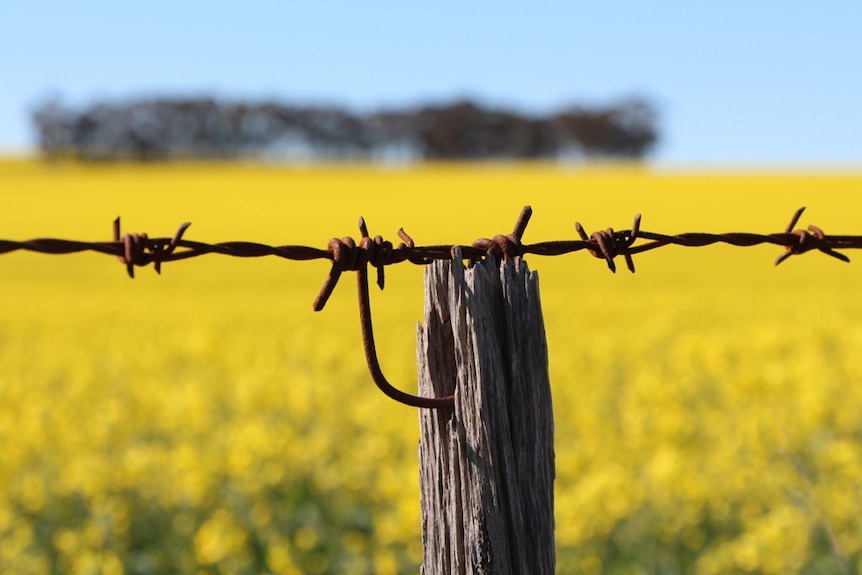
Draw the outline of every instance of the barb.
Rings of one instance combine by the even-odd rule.
[[[588,250],[593,256],[605,259],[610,270],[615,273],[616,269],[614,257],[621,254],[624,256],[628,268],[633,274],[635,270],[630,248],[638,237],[641,215],[636,214],[632,229],[616,234],[612,228],[594,233],[588,237],[581,224],[576,222],[576,230],[583,241],[592,241],[599,246],[599,251],[592,249]]]
[[[114,242],[122,242],[124,247],[123,254],[119,258],[126,266],[129,277],[134,279],[134,266],[145,266],[152,262],[157,273],[161,274],[161,263],[164,257],[168,256],[175,250],[185,231],[192,224],[189,222],[183,223],[179,228],[173,238],[168,241],[161,239],[149,240],[147,234],[127,234],[120,235],[120,217],[114,220]]]
[[[798,239],[797,243],[786,246],[786,252],[777,258],[775,262],[776,267],[792,255],[803,253],[812,249],[817,249],[826,254],[846,262],[850,262],[849,258],[845,255],[835,251],[827,242],[824,232],[818,227],[813,225],[808,226],[808,230],[798,230],[792,231],[806,208],[801,206],[794,214],[784,233],[795,235]]]
[[[524,245],[522,239],[532,214],[531,206],[525,206],[520,215],[512,233],[479,239],[468,245],[444,245],[416,246],[412,238],[402,228],[396,233],[402,241],[396,246],[379,236],[370,237],[364,219],[359,219],[360,243],[350,237],[332,238],[324,249],[298,245],[272,246],[253,242],[237,241],[210,244],[188,240],[183,237],[191,223],[183,223],[172,237],[149,238],[147,234],[121,234],[119,217],[114,222],[112,242],[88,242],[48,238],[41,238],[24,241],[0,240],[0,254],[22,250],[50,254],[66,254],[90,251],[115,256],[123,263],[129,276],[134,277],[135,268],[152,264],[158,274],[163,263],[211,254],[239,257],[275,256],[291,260],[329,259],[333,264],[313,305],[315,311],[322,311],[344,271],[357,271],[361,330],[368,365],[373,379],[383,392],[397,401],[418,407],[438,408],[452,405],[453,397],[423,398],[404,393],[392,386],[381,373],[374,342],[367,282],[369,264],[376,268],[376,281],[381,290],[385,284],[385,266],[408,261],[417,265],[425,265],[435,260],[450,259],[459,247],[463,258],[474,262],[492,256],[499,262],[527,255],[558,256],[585,250],[595,257],[604,260],[612,273],[616,271],[615,257],[622,255],[630,272],[635,272],[633,255],[670,245],[701,247],[720,243],[742,247],[769,244],[785,247],[785,252],[775,260],[776,267],[792,256],[815,250],[845,262],[851,261],[841,250],[862,248],[862,235],[828,235],[819,227],[810,224],[806,229],[794,229],[806,208],[798,208],[783,232],[767,234],[741,232],[717,234],[693,232],[669,235],[640,230],[641,214],[636,215],[631,228],[619,231],[609,228],[588,235],[579,221],[574,225],[580,239],[547,241]]]

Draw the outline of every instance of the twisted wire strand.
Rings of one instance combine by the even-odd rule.
[[[20,250],[59,255],[90,251],[115,256],[125,265],[128,275],[134,278],[135,268],[152,264],[159,274],[162,263],[213,254],[240,257],[274,256],[297,261],[324,259],[332,261],[332,267],[314,303],[314,311],[322,311],[344,271],[357,271],[361,333],[369,370],[375,383],[390,398],[410,406],[434,409],[452,407],[455,397],[423,398],[400,391],[389,383],[381,371],[374,341],[367,281],[369,264],[376,269],[376,281],[381,290],[385,284],[384,267],[407,261],[417,265],[425,265],[437,260],[451,260],[457,247],[466,261],[475,262],[493,256],[498,262],[528,255],[558,256],[585,250],[595,257],[604,260],[611,271],[616,272],[615,258],[622,256],[630,272],[636,271],[632,256],[670,245],[702,247],[719,243],[742,247],[766,244],[782,246],[786,249],[774,262],[779,265],[791,256],[815,250],[848,263],[850,258],[837,250],[862,249],[862,235],[826,235],[820,227],[811,225],[806,229],[794,229],[805,208],[797,209],[784,232],[763,234],[745,232],[717,233],[692,232],[670,235],[640,230],[641,215],[636,215],[631,229],[615,231],[611,227],[588,235],[579,221],[574,224],[580,239],[544,241],[525,245],[521,241],[532,214],[532,208],[526,205],[519,216],[512,233],[479,239],[468,245],[442,245],[416,246],[413,240],[402,228],[396,233],[402,241],[396,246],[379,236],[370,237],[364,218],[359,220],[361,238],[358,243],[352,237],[332,238],[325,249],[299,245],[272,246],[248,241],[234,241],[211,244],[183,239],[190,223],[182,224],[172,238],[150,238],[145,234],[121,234],[119,217],[114,222],[113,241],[89,242],[49,238],[38,238],[25,241],[0,240],[0,255]]]
[[[0,240],[0,255],[20,250],[57,255],[90,251],[118,257],[126,265],[128,274],[133,277],[135,267],[144,267],[150,264],[160,273],[162,263],[213,254],[237,257],[257,257],[272,256],[299,261],[326,259],[333,262],[333,274],[358,270],[358,266],[370,264],[377,268],[377,283],[383,287],[383,267],[407,261],[417,265],[425,265],[435,260],[451,259],[454,248],[459,247],[465,259],[475,261],[491,254],[499,260],[527,255],[558,256],[585,250],[607,262],[609,269],[616,272],[615,257],[623,256],[630,271],[634,271],[632,256],[670,245],[701,247],[720,243],[741,247],[769,244],[785,247],[785,252],[775,261],[778,265],[790,256],[804,253],[815,249],[843,261],[850,259],[837,250],[862,249],[862,235],[827,235],[817,226],[793,230],[804,209],[797,210],[785,232],[766,234],[743,232],[717,233],[690,232],[671,235],[640,230],[640,215],[636,216],[632,228],[618,231],[609,228],[587,235],[580,223],[575,223],[580,239],[544,241],[526,245],[520,241],[532,212],[528,205],[523,210],[515,231],[511,234],[479,239],[469,244],[449,244],[417,246],[403,228],[397,231],[402,241],[397,247],[380,236],[368,237],[365,221],[360,218],[360,230],[364,234],[358,243],[350,237],[332,238],[324,249],[300,245],[275,246],[247,241],[231,241],[212,244],[184,239],[183,235],[190,225],[184,222],[172,238],[150,238],[145,234],[120,234],[119,217],[114,223],[114,240],[91,242],[50,238],[38,238],[24,241]],[[328,296],[321,293],[314,309],[322,309]]]

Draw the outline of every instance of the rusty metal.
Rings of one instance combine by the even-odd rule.
[[[171,238],[149,238],[147,234],[121,234],[119,217],[114,222],[112,242],[88,242],[48,238],[39,238],[26,241],[0,240],[0,254],[22,250],[50,254],[66,254],[90,251],[115,256],[123,263],[129,276],[134,278],[134,269],[152,264],[158,274],[163,263],[211,254],[239,257],[275,256],[291,260],[329,259],[333,264],[313,306],[315,311],[322,311],[344,271],[357,271],[360,323],[367,362],[373,380],[384,393],[397,401],[417,407],[438,408],[452,406],[454,396],[423,398],[400,391],[387,381],[380,368],[374,341],[368,290],[368,265],[375,267],[377,284],[382,289],[385,284],[384,267],[407,261],[417,265],[425,265],[436,260],[450,260],[458,247],[464,259],[473,262],[492,256],[499,262],[527,255],[557,256],[584,250],[604,261],[612,272],[616,271],[615,257],[622,255],[630,272],[635,272],[632,256],[669,245],[700,247],[720,243],[743,247],[767,244],[782,246],[786,249],[774,262],[779,265],[790,257],[815,250],[845,262],[851,261],[841,250],[862,248],[862,236],[828,235],[819,227],[810,224],[805,230],[794,230],[805,208],[797,209],[784,232],[768,234],[742,233],[682,233],[673,236],[640,230],[641,215],[635,216],[631,229],[618,231],[608,228],[588,235],[579,222],[574,225],[580,239],[547,241],[530,244],[522,244],[522,238],[532,214],[531,206],[525,206],[521,212],[512,233],[479,239],[468,245],[444,245],[416,246],[413,240],[402,228],[396,233],[401,240],[397,247],[380,236],[370,237],[364,219],[359,219],[360,243],[348,237],[330,239],[325,249],[295,245],[273,246],[253,242],[237,241],[210,244],[188,240],[183,237],[190,224],[183,223]]]
[[[588,237],[579,221],[575,223],[576,230],[583,241],[591,241],[598,245],[599,251],[591,249],[588,251],[595,257],[604,258],[610,270],[615,273],[616,269],[614,258],[618,255],[623,255],[629,270],[634,273],[635,269],[630,249],[638,237],[641,218],[640,213],[634,217],[633,228],[616,234],[612,228],[595,232]]]
[[[406,250],[413,248],[413,240],[401,229],[398,234],[404,241],[396,248],[380,236],[370,237],[365,220],[360,217],[359,222],[361,237],[359,244],[349,237],[331,239],[328,248],[332,255],[332,267],[314,303],[315,312],[323,309],[343,271],[356,271],[361,335],[367,363],[372,379],[380,390],[391,399],[410,406],[422,408],[436,408],[452,407],[454,403],[454,396],[431,398],[416,396],[402,391],[390,384],[382,371],[377,354],[373,331],[368,282],[368,264],[377,268],[377,283],[380,289],[384,289],[385,281],[384,272],[385,266],[405,259]]]
[[[412,395],[395,388],[386,378],[382,372],[377,355],[373,331],[368,284],[368,273],[366,265],[357,269],[357,281],[359,305],[360,322],[363,346],[365,352],[366,360],[372,379],[380,390],[386,395],[397,402],[414,407],[438,409],[454,406],[454,395],[432,398]]]
[[[164,257],[169,255],[174,251],[186,230],[192,224],[189,222],[183,223],[178,229],[173,238],[169,240],[161,239],[149,240],[147,234],[120,234],[120,217],[114,220],[114,242],[122,242],[124,247],[123,254],[117,257],[126,265],[129,277],[134,279],[134,267],[147,265],[153,262],[156,273],[161,273],[161,263]]]
[[[776,267],[792,255],[803,253],[812,249],[817,249],[826,254],[849,263],[849,258],[845,255],[835,251],[831,246],[827,244],[825,235],[821,228],[813,225],[809,225],[807,231],[798,229],[793,232],[793,228],[797,223],[806,207],[801,207],[794,214],[784,233],[795,235],[799,240],[794,244],[786,246],[786,252],[777,258],[775,262]]]
[[[490,239],[479,239],[473,242],[471,247],[483,251],[483,255],[489,255],[494,257],[498,263],[503,260],[509,261],[516,257],[522,256],[524,252],[521,239],[532,215],[532,210],[531,206],[525,206],[522,210],[516,222],[515,228],[511,234],[504,235],[499,234]],[[455,247],[461,247],[463,253],[463,246],[451,246],[449,250],[450,254],[454,253]],[[474,260],[478,259],[475,253],[468,258]]]

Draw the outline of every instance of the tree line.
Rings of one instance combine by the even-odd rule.
[[[273,101],[256,103],[220,101],[212,98],[156,98],[116,103],[97,103],[77,109],[50,102],[38,106],[32,114],[41,152],[48,158],[74,158],[87,161],[260,158],[278,160],[455,160],[584,158],[643,159],[658,141],[657,115],[651,103],[635,97],[604,106],[572,106],[546,116],[530,116],[509,110],[489,108],[467,100],[444,105],[358,114],[333,106],[297,106]]]

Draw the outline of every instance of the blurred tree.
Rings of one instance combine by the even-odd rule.
[[[631,99],[603,109],[590,110],[581,108],[572,108],[558,115],[556,119],[560,124],[567,143],[579,145],[585,155],[621,158],[639,158],[647,154],[657,143],[658,136],[656,128],[657,115],[653,107],[643,100]]]
[[[332,107],[297,107],[276,102],[246,103],[220,102],[208,97],[183,99],[153,99],[119,103],[97,103],[79,110],[63,107],[58,100],[48,100],[34,109],[33,118],[41,151],[47,158],[70,157],[88,161],[121,160],[217,159],[259,157],[285,160],[314,158],[328,160],[390,158],[464,160],[501,159],[542,159],[565,157],[643,159],[658,142],[657,115],[653,107],[643,99],[630,99],[605,107],[572,107],[552,116],[529,117],[511,111],[486,108],[469,101],[402,111],[384,111],[363,115]]]

